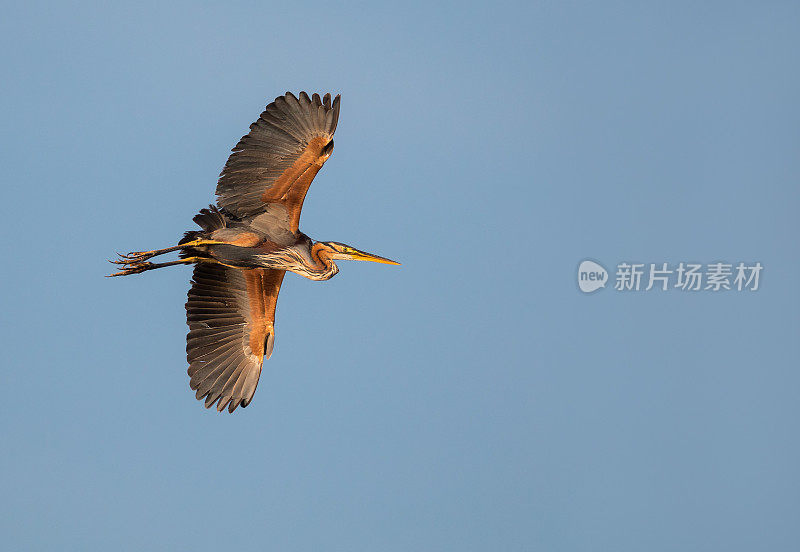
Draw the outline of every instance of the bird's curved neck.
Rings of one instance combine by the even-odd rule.
[[[329,252],[322,244],[316,243],[311,247],[310,256],[314,264],[307,266],[307,273],[300,274],[312,280],[327,280],[333,277],[339,270],[337,266],[330,257]]]
[[[323,245],[319,243],[311,245],[310,241],[306,244],[289,247],[264,255],[258,255],[258,262],[260,267],[281,270],[287,270],[312,280],[328,280],[338,273],[338,268],[331,258],[329,250]]]

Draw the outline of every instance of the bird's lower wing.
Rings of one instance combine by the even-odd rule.
[[[206,409],[217,403],[217,410],[221,411],[227,406],[230,413],[239,406],[246,407],[252,399],[258,383],[264,356],[270,357],[274,341],[274,317],[277,298],[285,271],[258,269],[236,269],[217,264],[202,262],[195,267],[186,307],[189,330],[187,337],[187,358],[189,365],[190,385],[199,401],[205,399]]]

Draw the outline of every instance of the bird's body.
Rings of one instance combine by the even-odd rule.
[[[127,275],[178,264],[196,264],[186,306],[189,331],[187,338],[190,384],[198,399],[205,399],[206,408],[216,404],[219,411],[248,405],[256,389],[264,357],[270,357],[274,342],[274,317],[278,293],[286,270],[312,280],[328,280],[338,272],[337,259],[366,260],[391,264],[399,264],[336,242],[315,242],[299,230],[300,213],[308,187],[333,150],[333,136],[339,115],[339,97],[302,94],[297,97],[288,92],[271,103],[233,150],[217,184],[217,205],[201,210],[194,220],[201,229],[188,231],[175,247],[121,255],[122,270],[112,276]],[[179,250],[180,260],[153,264],[149,258]]]
[[[185,258],[198,257],[203,258],[207,257],[226,266],[243,269],[264,268],[287,270],[312,280],[327,280],[339,272],[329,253],[330,248],[339,245],[328,242],[315,243],[306,235],[299,231],[292,233],[270,228],[264,214],[244,220],[236,220],[211,206],[203,211],[194,219],[199,223],[211,220],[214,225],[203,231],[188,231],[179,245],[184,245],[199,240],[202,244],[183,248],[180,254]]]

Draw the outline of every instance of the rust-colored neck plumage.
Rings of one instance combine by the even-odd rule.
[[[339,270],[332,258],[332,251],[329,246],[318,242],[310,246],[310,239],[308,243],[289,247],[264,255],[259,256],[259,261],[263,267],[290,271],[312,280],[318,281],[327,280],[333,277]]]
[[[310,255],[315,264],[313,267],[308,267],[310,270],[305,274],[300,274],[312,280],[328,280],[338,273],[338,267],[333,261],[331,257],[331,251],[329,247],[319,242],[311,246]]]

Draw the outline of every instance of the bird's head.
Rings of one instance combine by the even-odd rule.
[[[317,246],[326,253],[331,260],[354,260],[369,261],[394,265],[400,265],[400,263],[386,258],[362,251],[348,245],[336,242],[317,242]]]

